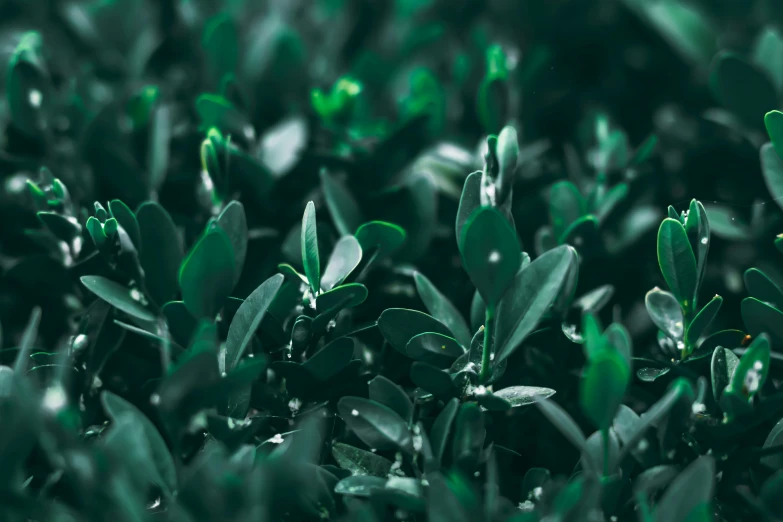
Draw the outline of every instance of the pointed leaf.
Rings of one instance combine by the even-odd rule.
[[[174,223],[166,210],[158,202],[144,202],[137,210],[136,214],[142,243],[139,260],[144,271],[146,286],[151,298],[158,306],[162,306],[176,297],[179,288],[178,283],[178,273],[183,255],[182,245]]]
[[[711,364],[711,379],[713,396],[717,404],[720,403],[721,398],[725,389],[731,381],[740,359],[730,350],[722,347],[717,347],[713,353]]]
[[[302,221],[301,243],[302,259],[305,273],[309,281],[312,294],[314,296],[318,295],[320,288],[320,265],[316,224],[315,208],[312,201],[307,204]]]
[[[362,258],[362,251],[358,241],[353,235],[348,235],[343,237],[336,243],[328,261],[323,275],[321,279],[321,286],[324,291],[328,291],[341,284],[359,264]]]
[[[445,325],[452,333],[455,339],[464,347],[469,346],[472,337],[469,328],[462,316],[456,308],[423,274],[416,272],[414,278],[418,294],[427,309],[433,317]]]
[[[326,204],[338,231],[343,236],[354,234],[363,222],[361,211],[354,197],[341,181],[339,181],[332,175],[325,170],[321,172],[321,183],[325,198]]]
[[[677,220],[666,218],[659,228],[657,244],[658,260],[661,271],[671,291],[687,314],[691,312],[693,304],[692,300],[697,288],[697,269],[695,257],[687,236],[684,226]]]
[[[406,422],[394,411],[376,402],[358,397],[344,397],[337,403],[337,408],[341,417],[352,431],[367,445],[378,450],[395,450],[400,449],[407,452],[412,452],[412,438]]]
[[[400,415],[405,421],[410,420],[413,412],[413,406],[408,396],[402,388],[384,376],[378,375],[371,380],[368,384],[369,398],[374,401],[384,405],[390,408]]]
[[[716,295],[713,299],[708,302],[698,313],[689,325],[685,335],[686,340],[689,346],[695,346],[698,340],[713,321],[721,307],[723,300],[721,296]]]
[[[234,274],[235,266],[233,248],[225,232],[219,228],[215,228],[206,233],[196,244],[183,262],[179,274],[179,282],[182,293],[183,301],[189,312],[196,318],[208,317],[213,319],[234,287]]]
[[[332,448],[332,455],[339,465],[344,469],[348,470],[355,476],[362,475],[385,478],[390,472],[392,464],[388,459],[370,452],[342,443],[336,443]]]
[[[418,311],[399,308],[392,308],[384,311],[378,319],[378,327],[386,341],[401,353],[407,355],[407,345],[411,338],[421,333],[430,332],[439,333],[450,337],[451,332],[441,323],[431,316]]]
[[[243,205],[237,201],[231,201],[224,209],[218,217],[216,222],[218,226],[224,230],[233,248],[235,264],[234,279],[234,285],[238,282],[242,273],[245,261],[247,249],[248,233],[247,219]]]
[[[426,332],[412,337],[406,346],[405,353],[410,357],[416,360],[427,362],[442,368],[447,368],[451,366],[456,359],[464,354],[465,350],[457,343],[455,339],[445,335],[433,332]]]
[[[143,306],[139,300],[134,299],[134,291],[127,288],[120,284],[100,276],[83,276],[80,280],[85,287],[97,296],[116,308],[138,319],[145,321],[154,321],[155,317],[153,313]],[[136,289],[136,293],[140,294]]]

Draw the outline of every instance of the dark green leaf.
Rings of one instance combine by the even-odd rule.
[[[499,363],[513,352],[535,328],[559,292],[564,277],[572,264],[577,262],[576,252],[571,247],[562,246],[547,252],[539,257],[517,275],[498,309],[495,336],[495,364]]]
[[[772,143],[765,143],[760,150],[760,157],[763,176],[767,187],[773,199],[779,206],[783,206],[783,159],[776,151]]]
[[[580,392],[580,400],[583,411],[599,430],[605,430],[610,427],[619,407],[622,403],[630,380],[630,370],[624,358],[612,348],[606,348],[591,356],[582,378]]]
[[[233,248],[227,235],[221,228],[214,228],[202,236],[182,263],[179,273],[179,283],[182,294],[183,301],[189,312],[196,318],[215,317],[232,290],[234,285],[234,275],[235,265]]]
[[[267,309],[272,302],[283,282],[282,274],[276,274],[264,282],[249,295],[240,306],[231,322],[226,340],[226,368],[230,369],[235,367],[241,358],[259,326]]]
[[[468,402],[461,405],[456,418],[452,448],[453,462],[459,465],[462,469],[469,470],[474,469],[479,460],[486,436],[483,413],[476,403]]]
[[[783,158],[783,113],[777,110],[773,110],[766,114],[764,120],[766,128],[774,149],[776,151],[779,158]],[[778,178],[776,180],[775,186],[778,190],[783,189],[783,181]],[[768,187],[772,193],[772,185],[768,182]],[[762,153],[762,159],[764,156]]]
[[[562,181],[554,184],[550,190],[549,207],[550,220],[554,237],[558,239],[563,238],[568,227],[586,213],[586,201],[574,184],[569,181]]]
[[[546,399],[555,394],[555,390],[540,387],[528,386],[511,386],[494,392],[494,395],[509,402],[512,408],[527,406]]]
[[[174,223],[166,210],[158,202],[145,202],[137,209],[136,216],[139,227],[141,239],[140,263],[144,271],[147,290],[151,298],[158,306],[162,306],[176,296],[178,289],[178,273],[183,255],[182,245]]]
[[[598,469],[593,461],[586,443],[586,439],[582,431],[576,423],[564,409],[552,400],[547,400],[539,401],[535,403],[541,412],[580,453],[588,468],[594,470]]]
[[[323,275],[321,279],[321,286],[324,291],[328,291],[341,284],[361,262],[362,256],[362,251],[358,241],[353,235],[346,235],[337,242],[332,252],[328,261]]]
[[[143,298],[140,292],[134,289],[129,289],[115,282],[100,276],[83,276],[81,279],[82,284],[93,293],[116,308],[138,319],[145,321],[155,321],[155,316],[140,302]]]
[[[369,251],[377,246],[378,250],[378,257],[382,258],[390,256],[404,244],[407,236],[405,230],[401,227],[392,223],[381,221],[371,221],[361,225],[356,231],[355,236],[359,242],[363,252]]]
[[[309,282],[311,290],[313,296],[317,296],[320,290],[320,265],[316,224],[315,208],[312,201],[307,204],[302,221],[301,244],[302,259],[304,270]]]
[[[435,366],[424,362],[417,361],[412,364],[410,372],[410,377],[414,384],[440,398],[447,400],[457,395],[457,390],[448,372],[440,369]]]
[[[109,202],[109,209],[112,217],[114,217],[122,228],[126,231],[137,251],[141,252],[142,247],[140,227],[136,217],[131,209],[121,201],[116,199]]]
[[[386,484],[386,478],[377,477],[365,475],[354,475],[341,480],[335,487],[334,492],[338,494],[360,497],[369,497],[373,491],[379,490],[384,488]]]
[[[493,207],[482,207],[471,215],[465,225],[460,243],[463,264],[467,273],[487,304],[494,307],[498,304],[520,268],[521,262],[521,254],[517,237],[512,227],[501,213]]]
[[[416,272],[414,278],[418,294],[427,309],[433,317],[445,325],[452,333],[457,342],[464,347],[469,346],[472,337],[469,329],[463,317],[456,308],[423,274]]]
[[[406,422],[394,411],[376,402],[358,397],[344,397],[336,404],[339,414],[353,432],[367,445],[378,450],[395,450],[400,449],[407,452],[412,452],[412,438]]]
[[[739,359],[731,350],[721,347],[717,347],[714,352],[711,363],[711,379],[713,396],[716,402],[719,403],[725,389],[731,381],[737,366],[739,363]]]
[[[433,455],[437,462],[442,462],[443,455],[446,449],[454,420],[456,417],[459,407],[459,399],[453,398],[448,401],[443,409],[434,422],[430,434],[430,438],[432,445]]]
[[[452,333],[441,323],[432,317],[419,311],[399,308],[392,308],[384,311],[378,319],[378,327],[386,341],[401,353],[407,355],[407,345],[411,338],[421,333],[430,332],[439,333],[448,337]]]
[[[213,75],[214,81],[219,81],[226,73],[232,73],[236,70],[239,58],[239,36],[232,20],[227,14],[219,14],[206,21],[202,36],[202,44],[210,71]]]
[[[770,431],[764,443],[763,448],[765,449],[775,447],[783,444],[783,419],[782,419],[776,423]],[[783,469],[783,452],[779,452],[773,455],[767,455],[760,460],[761,463],[770,468],[777,470]]]
[[[750,296],[773,306],[779,310],[783,306],[783,291],[765,273],[760,270],[755,268],[750,268],[744,274],[744,279],[746,288]]]
[[[746,124],[756,128],[761,127],[765,113],[777,107],[777,94],[774,86],[765,73],[757,67],[737,55],[730,52],[723,51],[716,56],[713,62],[709,82],[710,89],[717,100],[726,108]]]
[[[703,279],[710,243],[710,223],[704,206],[694,198],[690,203],[689,209],[685,225],[686,233],[688,237],[697,262],[697,281],[694,293],[692,310],[695,310],[697,305],[698,297],[697,293]]]
[[[371,380],[368,384],[369,394],[369,398],[374,401],[384,405],[390,408],[401,416],[405,421],[410,420],[413,412],[413,406],[408,396],[402,388],[384,376],[378,375]]]
[[[684,227],[679,221],[667,217],[662,223],[659,229],[657,244],[658,260],[661,271],[672,293],[676,297],[686,314],[691,314],[693,304],[692,300],[697,288],[697,271],[696,260]]]
[[[713,321],[721,307],[723,301],[722,297],[717,295],[704,306],[696,315],[688,327],[685,336],[687,342],[690,347],[695,346],[698,340]]]
[[[82,228],[76,219],[54,212],[38,212],[37,217],[57,239],[69,243],[81,234]],[[100,242],[96,240],[96,245],[101,246]]]
[[[332,448],[332,455],[339,465],[344,469],[348,470],[354,475],[364,475],[385,478],[390,472],[392,464],[388,459],[370,452],[341,443],[336,443]]]
[[[15,126],[24,133],[32,137],[40,137],[47,124],[47,112],[53,101],[51,83],[43,56],[43,41],[40,33],[35,30],[23,33],[8,63],[6,86],[6,98],[11,119]]]
[[[657,505],[655,511],[655,521],[660,522],[685,522],[690,513],[699,506],[712,501],[715,478],[715,463],[712,456],[706,455],[698,458],[681,473],[677,477],[666,490]]]
[[[762,388],[769,372],[770,360],[770,349],[769,340],[765,334],[761,334],[760,336],[755,338],[741,358],[733,374],[728,387],[726,389],[726,393],[736,393],[749,400]]]
[[[463,229],[468,219],[473,213],[477,209],[481,206],[481,196],[480,198],[482,171],[476,171],[467,176],[465,180],[461,196],[457,213],[455,230],[457,243],[460,244],[462,239]]]
[[[342,337],[332,342],[325,346],[308,359],[303,365],[318,381],[325,382],[335,376],[349,364],[353,357],[354,353],[354,342],[352,338],[348,337]]]
[[[325,170],[321,172],[321,183],[323,190],[327,207],[339,233],[343,236],[354,234],[363,221],[361,211],[355,199],[343,183]]]
[[[320,314],[339,306],[340,309],[358,306],[367,298],[368,292],[366,287],[359,283],[349,283],[332,289],[319,295],[316,300],[316,308]]]
[[[237,201],[231,201],[224,209],[218,217],[215,224],[224,230],[233,248],[235,265],[234,272],[234,285],[239,281],[244,266],[247,249],[248,231],[247,220],[243,205]]]
[[[426,332],[412,337],[406,346],[405,354],[414,359],[427,362],[442,368],[447,368],[459,357],[466,352],[455,339],[445,335],[433,332]]]
[[[768,333],[777,339],[783,339],[783,312],[763,302],[751,297],[743,300],[741,306],[741,314],[749,334],[755,336],[763,332]]]

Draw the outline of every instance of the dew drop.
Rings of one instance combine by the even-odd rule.
[[[66,404],[67,398],[64,389],[60,386],[54,386],[47,389],[44,395],[43,402],[43,406],[47,409],[53,412],[56,412],[62,409]]]
[[[701,240],[701,244],[707,245],[706,244],[708,243],[708,239],[707,237],[703,237]]]
[[[491,263],[497,263],[500,261],[501,257],[500,253],[496,250],[492,250],[489,255],[488,260]]]
[[[359,414],[358,410],[354,409],[351,411],[351,415],[355,417],[359,416]]]
[[[161,399],[159,394],[155,393],[150,396],[150,404],[151,404],[156,406],[160,404]]]
[[[43,97],[42,93],[36,89],[30,89],[28,96],[28,100],[31,106],[38,109],[41,105]]]
[[[141,293],[137,288],[134,288],[130,290],[130,295],[133,300],[138,302],[142,302],[141,301],[143,297]]]
[[[275,444],[280,444],[284,442],[282,435],[278,433],[276,435],[269,439],[269,442]]]

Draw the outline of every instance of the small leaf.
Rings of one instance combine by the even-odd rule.
[[[348,470],[355,476],[360,476],[362,475],[385,478],[390,472],[392,464],[388,459],[370,452],[341,443],[336,443],[332,448],[332,455],[337,463],[344,469]]]
[[[692,309],[692,300],[697,287],[697,269],[695,257],[687,236],[684,226],[677,220],[666,218],[659,228],[657,244],[658,260],[661,271],[672,293],[676,297],[686,314],[690,314]]]
[[[559,292],[565,275],[573,264],[577,262],[576,252],[571,247],[561,246],[547,252],[540,256],[527,267],[518,273],[497,311],[497,325],[495,333],[495,365],[499,363],[513,352],[535,328]]]
[[[671,369],[669,367],[657,368],[645,367],[637,370],[636,374],[639,379],[645,382],[653,382],[659,378],[664,376],[669,373]]]
[[[687,217],[685,225],[686,233],[688,237],[697,262],[697,280],[693,296],[692,297],[693,302],[692,309],[695,310],[698,296],[698,291],[702,281],[706,267],[706,263],[709,250],[711,233],[710,224],[705,208],[701,203],[694,199],[690,203]]]
[[[741,304],[741,314],[748,331],[751,335],[755,336],[763,332],[770,334],[776,339],[783,339],[783,312],[773,307],[754,298],[745,298]]]
[[[82,228],[75,218],[66,216],[55,212],[48,212],[42,211],[37,213],[37,217],[56,238],[67,243],[69,243],[81,234]],[[97,246],[101,246],[99,235],[99,241],[95,241]],[[106,237],[102,233],[102,228],[100,234]],[[91,218],[96,222],[95,218]]]
[[[468,402],[461,405],[456,420],[452,445],[452,461],[465,470],[475,469],[482,452],[486,436],[483,413],[476,403]]]
[[[755,338],[741,358],[733,374],[729,385],[726,389],[726,393],[736,393],[749,401],[763,386],[769,373],[770,359],[770,347],[768,338],[764,333]]]
[[[158,202],[145,202],[137,209],[136,216],[139,227],[142,245],[139,259],[144,272],[147,290],[155,304],[161,306],[175,298],[178,290],[178,273],[183,255],[183,251],[180,239],[173,221],[167,211]]]
[[[230,16],[226,14],[220,14],[207,20],[202,35],[202,45],[207,59],[207,63],[215,81],[219,81],[226,74],[236,72],[239,56],[239,37],[235,26]]]
[[[671,484],[666,490],[657,505],[655,511],[655,522],[665,522],[686,521],[686,517],[696,508],[701,505],[712,501],[716,473],[714,458],[709,455],[704,455],[692,462]]]
[[[48,122],[46,121],[48,109],[53,102],[52,97],[51,81],[46,66],[43,55],[43,41],[40,33],[36,31],[28,31],[23,33],[8,63],[6,82],[6,99],[11,120],[15,126],[25,134],[31,137],[39,137]]]
[[[232,319],[226,340],[226,368],[231,369],[236,366],[250,343],[266,312],[283,283],[283,278],[282,274],[276,274],[257,287],[243,302]]]
[[[510,193],[514,183],[519,154],[519,145],[516,130],[511,126],[505,126],[498,135],[496,148],[497,154],[499,173],[496,182],[499,202],[504,202]]]
[[[376,402],[358,397],[343,397],[337,404],[338,413],[359,439],[372,448],[380,450],[395,450],[400,449],[410,453],[412,449],[412,438],[406,422],[394,411]]]
[[[455,230],[456,234],[457,244],[461,242],[464,225],[467,223],[468,219],[473,213],[477,209],[481,206],[481,196],[480,198],[482,171],[476,171],[467,176],[465,180],[461,196],[457,213]]]
[[[555,394],[555,390],[547,388],[528,386],[511,386],[494,392],[494,395],[510,403],[512,408],[527,406],[549,398]]]
[[[321,286],[324,291],[328,291],[341,284],[353,271],[360,264],[362,257],[362,251],[358,241],[353,235],[346,235],[336,243],[328,261],[323,275],[321,279]]]
[[[374,401],[384,405],[390,408],[400,415],[405,421],[410,420],[413,412],[413,405],[404,390],[386,377],[379,375],[371,380],[368,384],[369,398]]]
[[[765,183],[773,199],[778,205],[783,207],[783,157],[777,153],[772,143],[766,143],[761,146],[760,153],[761,167]]]
[[[459,400],[456,398],[451,398],[446,404],[441,412],[435,420],[432,428],[430,432],[430,438],[432,445],[433,455],[437,462],[441,462],[446,448],[453,423],[459,408]]]
[[[764,120],[767,131],[773,147],[777,154],[778,158],[783,159],[783,112],[776,110],[766,113]],[[777,179],[773,181],[776,188],[775,193],[779,190],[783,190],[783,180]],[[772,184],[768,182],[768,187],[772,193]],[[762,158],[765,156],[762,152]]]
[[[415,385],[431,393],[442,400],[447,400],[457,395],[457,389],[453,382],[449,373],[425,362],[416,361],[411,365],[410,375],[411,379]]]
[[[760,270],[755,268],[750,268],[744,274],[744,279],[746,288],[750,296],[773,306],[779,310],[783,306],[783,291],[765,273]]]
[[[444,325],[432,317],[419,311],[399,308],[392,308],[384,311],[378,319],[378,327],[385,340],[401,353],[407,355],[407,345],[411,338],[421,333],[433,332],[448,336],[452,335]]]
[[[320,314],[338,306],[342,309],[357,306],[363,302],[367,298],[368,292],[366,287],[359,283],[349,283],[335,288],[319,295],[316,300],[316,307]]]
[[[591,356],[581,382],[580,393],[580,401],[583,411],[599,430],[606,430],[610,427],[619,407],[622,403],[630,380],[630,370],[622,356],[612,348],[602,350]]]
[[[122,398],[108,391],[104,391],[101,395],[101,401],[105,409],[115,423],[122,416],[126,416],[132,420],[133,424],[139,425],[143,433],[152,456],[152,462],[156,469],[159,481],[156,481],[158,485],[167,487],[169,493],[176,491],[177,477],[175,463],[169,450],[161,435],[153,423],[139,410],[133,405]],[[125,448],[130,450],[133,448]]]
[[[452,333],[455,339],[464,347],[469,346],[472,337],[470,331],[463,317],[452,303],[421,273],[415,271],[414,278],[418,294],[427,309],[433,317],[445,325]]]
[[[386,485],[386,478],[363,475],[353,475],[339,481],[335,487],[334,492],[338,494],[359,497],[369,497],[374,491],[383,490]]]
[[[696,315],[689,325],[685,335],[686,340],[689,346],[695,346],[698,340],[713,321],[721,307],[723,300],[722,296],[714,296]]]
[[[713,62],[709,80],[709,86],[714,96],[722,105],[745,123],[753,127],[761,127],[765,113],[777,107],[777,95],[774,85],[762,70],[737,55],[730,52],[722,51],[715,58]]]
[[[109,202],[109,209],[112,217],[116,219],[119,224],[126,231],[137,251],[141,252],[142,247],[140,227],[136,217],[131,209],[121,201],[116,199]]]
[[[133,297],[134,291],[127,288],[115,282],[100,276],[83,276],[80,280],[85,287],[100,298],[116,308],[134,317],[143,321],[154,321],[156,316],[151,312]]]
[[[354,234],[363,222],[361,211],[356,200],[342,182],[338,180],[328,172],[324,170],[320,173],[322,189],[324,193],[326,204],[338,231],[343,236]]]
[[[182,263],[179,273],[179,283],[182,293],[182,299],[189,312],[196,318],[208,317],[213,319],[233,289],[235,264],[232,244],[222,228],[215,228],[203,235]]]
[[[442,368],[448,368],[459,357],[465,353],[465,350],[457,343],[455,339],[445,335],[433,332],[425,332],[412,337],[407,344],[405,352],[408,356],[416,360],[427,362]]]
[[[247,251],[248,231],[247,220],[243,205],[237,201],[231,201],[224,209],[218,217],[216,221],[217,226],[224,230],[233,248],[235,264],[234,275],[234,285],[239,281],[244,265]]]
[[[309,281],[312,294],[314,296],[318,295],[320,288],[320,265],[316,224],[315,208],[312,201],[307,204],[302,221],[301,243],[302,259],[305,273]]]
[[[783,442],[783,418],[773,426],[764,443],[763,448],[765,449],[780,446]],[[779,452],[773,455],[768,455],[763,457],[760,462],[769,468],[779,470],[783,469],[783,453]]]
[[[390,256],[402,246],[405,242],[407,235],[403,228],[394,224],[382,221],[371,221],[361,225],[356,231],[355,236],[359,242],[363,252],[366,252],[378,246],[378,257],[382,258]]]
[[[731,381],[740,359],[729,349],[721,347],[717,347],[714,352],[711,362],[711,379],[713,396],[717,404],[720,403],[721,398],[725,389]]]
[[[552,227],[554,237],[558,239],[564,237],[565,233],[569,226],[586,213],[586,201],[575,185],[569,181],[562,181],[554,184],[550,190],[549,207],[550,220]]]
[[[770,24],[765,27],[761,32],[754,46],[753,58],[756,65],[765,71],[773,82],[778,92],[783,92],[783,38],[777,28]]]
[[[335,376],[349,364],[353,357],[355,347],[353,339],[349,337],[342,337],[326,345],[308,359],[302,366],[307,370],[320,382],[325,382]]]
[[[467,273],[487,304],[494,308],[503,296],[521,266],[521,254],[517,237],[512,227],[499,211],[492,207],[482,207],[470,216],[463,230],[463,236],[460,243],[463,264]]]

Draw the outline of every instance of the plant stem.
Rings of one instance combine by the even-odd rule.
[[[601,433],[603,445],[603,476],[608,478],[609,474],[609,453],[610,439],[609,432],[608,428],[606,429],[602,429]]]
[[[482,353],[481,366],[479,376],[479,383],[482,384],[487,380],[490,375],[490,370],[492,346],[492,332],[494,328],[494,306],[488,305],[486,308],[484,330],[483,350]]]

